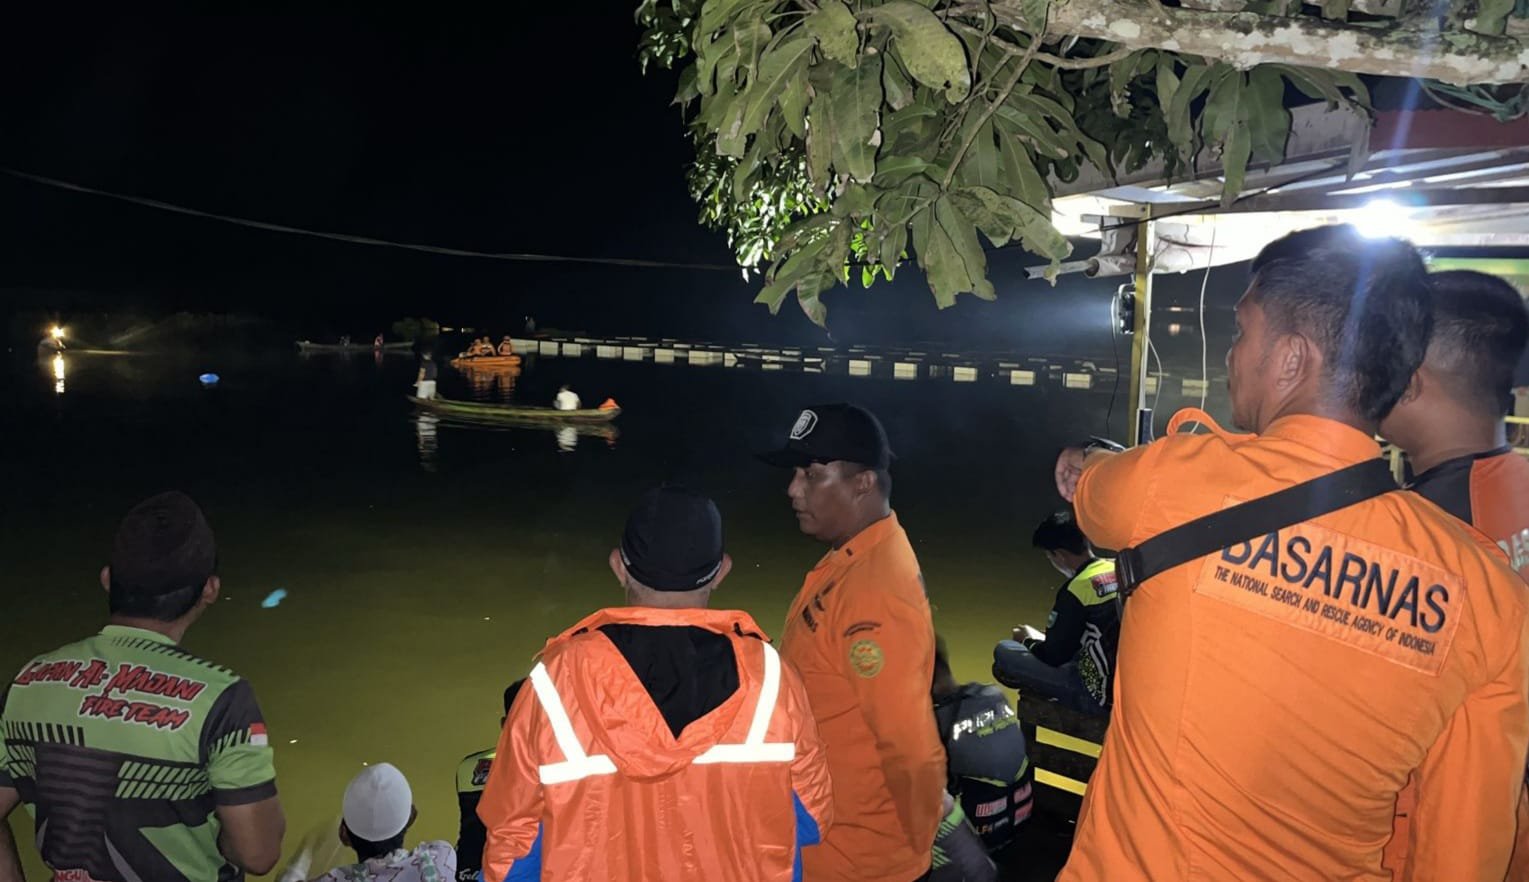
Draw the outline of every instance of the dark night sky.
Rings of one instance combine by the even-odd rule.
[[[668,75],[640,76],[630,1],[589,4],[497,4],[458,14],[416,6],[414,15],[249,12],[156,19],[117,8],[5,29],[0,48],[0,164],[85,185],[286,225],[487,251],[524,251],[731,264],[722,236],[701,229],[683,183],[689,150]],[[506,325],[530,311],[544,324],[594,331],[823,341],[792,305],[771,323],[738,274],[515,263],[430,256],[246,229],[39,186],[0,174],[0,294],[15,308],[254,311],[307,327],[363,329],[404,314],[427,314],[448,322]],[[1035,328],[1013,301],[1057,300],[1062,292],[1032,282],[997,306],[970,300],[939,314],[917,272],[906,272],[896,285],[832,295],[831,322],[840,337],[960,337],[964,329],[1052,339],[1054,322]],[[1000,291],[1015,291],[1004,270],[1036,261],[1008,253],[994,263]]]

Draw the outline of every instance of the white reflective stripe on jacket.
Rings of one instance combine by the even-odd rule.
[[[769,643],[761,643],[764,660],[763,678],[749,729],[743,743],[714,745],[693,760],[694,764],[792,762],[796,755],[794,742],[765,742],[766,733],[777,704],[781,678],[781,663],[777,651]],[[564,783],[599,775],[613,774],[618,770],[610,757],[604,754],[588,755],[577,737],[564,704],[543,663],[538,662],[531,672],[529,679],[552,728],[554,737],[564,757],[563,761],[539,766],[539,778],[544,785]]]

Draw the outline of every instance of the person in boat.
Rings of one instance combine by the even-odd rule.
[[[385,345],[383,333],[378,333],[375,337],[373,343],[374,349],[382,349]]]
[[[1016,629],[1015,639],[1002,641],[994,648],[994,676],[1005,685],[1036,697],[1055,699],[1080,712],[1096,715],[1107,715],[1111,697],[1110,686],[1120,628],[1121,612],[1113,559],[1097,558],[1070,511],[1062,510],[1049,515],[1034,531],[1032,542],[1063,577],[1043,635],[1027,627]]]
[[[438,375],[438,367],[433,359],[433,354],[427,351],[423,354],[416,380],[416,396],[423,400],[433,400],[436,396],[436,383]]]
[[[515,354],[513,343],[509,335],[504,335],[497,349],[497,355],[502,356],[510,356]]]
[[[566,385],[560,387],[554,401],[554,408],[561,411],[575,411],[581,409],[581,401],[578,395]]]

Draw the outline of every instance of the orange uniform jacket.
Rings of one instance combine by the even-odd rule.
[[[1529,676],[1525,593],[1519,579],[1481,537],[1414,493],[1391,493],[1169,570],[1143,584],[1125,605],[1113,718],[1080,818],[1073,853],[1059,880],[1387,880],[1380,856],[1391,834],[1398,793],[1415,772],[1419,802],[1412,820],[1410,880],[1500,880],[1507,869],[1529,732]],[[1187,410],[1170,423],[1169,437],[1117,456],[1094,458],[1079,480],[1075,505],[1083,532],[1102,547],[1124,548],[1215,510],[1379,455],[1374,439],[1337,422],[1311,416],[1282,417],[1261,436],[1226,435],[1202,413]],[[1213,427],[1213,434],[1172,435],[1187,418]]]
[[[1522,578],[1529,579],[1529,462],[1507,447],[1493,451],[1451,459],[1417,476],[1409,487],[1459,519],[1474,526],[1500,547]],[[1399,800],[1396,832],[1385,856],[1396,880],[1402,879],[1410,833],[1410,815],[1415,807],[1415,787],[1410,787]],[[1507,882],[1529,882],[1529,790],[1520,798],[1517,841]]]
[[[550,641],[511,709],[478,811],[488,833],[483,866],[485,880],[649,880],[653,882],[748,880],[783,882],[796,878],[800,846],[811,845],[832,821],[832,796],[826,761],[801,683],[746,613],[733,611],[626,608],[599,611]],[[599,629],[605,625],[691,626],[726,636],[737,660],[738,688],[721,705],[683,728],[677,740],[620,650]]]
[[[803,854],[809,882],[844,880],[907,882],[928,871],[940,815],[946,765],[929,697],[933,672],[934,632],[918,561],[894,514],[866,528],[843,546],[828,553],[808,575],[791,608],[782,640],[782,655],[801,673],[827,752],[834,784],[835,822],[822,845]]]

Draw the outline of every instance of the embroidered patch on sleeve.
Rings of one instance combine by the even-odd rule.
[[[884,654],[878,643],[869,639],[863,639],[852,644],[849,650],[849,661],[851,666],[860,677],[869,679],[875,677],[881,672],[884,662]]]

